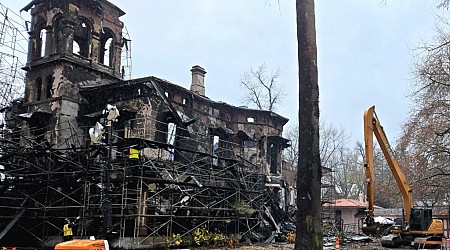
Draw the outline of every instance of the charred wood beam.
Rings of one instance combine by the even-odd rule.
[[[170,111],[174,117],[178,125],[184,125],[184,124],[181,118],[178,113],[175,109],[171,103],[167,98],[164,92],[155,81],[151,80],[150,81],[153,87],[157,92],[160,97],[167,106]]]

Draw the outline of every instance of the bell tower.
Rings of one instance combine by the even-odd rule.
[[[124,24],[118,19],[125,13],[115,5],[106,0],[41,0],[32,2],[22,9],[27,11],[31,10],[31,20],[27,60],[24,70],[26,71],[25,94],[24,104],[29,114],[41,113],[39,121],[32,124],[28,121],[29,126],[45,127],[41,135],[45,140],[56,145],[71,136],[73,129],[78,130],[77,117],[81,100],[79,90],[81,86],[92,86],[100,84],[110,84],[121,80],[121,71],[122,31]]]

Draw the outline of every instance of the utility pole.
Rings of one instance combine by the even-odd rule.
[[[110,178],[112,166],[112,143],[113,137],[112,135],[113,131],[113,127],[111,122],[108,128],[108,149],[107,160],[104,165],[103,171],[104,175],[103,181],[104,180],[102,192],[103,192],[102,199],[103,197],[102,204],[102,211],[103,219],[102,232],[101,234],[103,239],[108,239],[108,234],[111,229],[112,225],[112,208],[111,201],[109,193],[110,189]]]

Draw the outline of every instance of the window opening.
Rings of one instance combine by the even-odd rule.
[[[176,129],[177,127],[175,123],[168,123],[167,136],[167,144],[172,146],[170,146],[168,147],[167,160],[173,161],[174,159],[174,155],[175,151],[173,145],[174,147],[176,136]]]
[[[36,101],[37,101],[41,100],[42,88],[42,81],[40,77],[36,79]]]
[[[100,38],[99,59],[99,63],[103,64],[109,67],[113,67],[114,55],[114,38],[113,33],[110,29],[104,28]]]
[[[89,25],[83,20],[78,18],[77,22],[78,22],[74,29],[73,46],[73,53],[87,58],[89,57],[90,51],[89,53],[90,47],[90,38],[91,30],[89,29],[90,25]]]
[[[80,52],[80,47],[77,41],[74,40],[73,43],[73,50],[72,52],[73,54],[82,55],[80,54],[81,50]]]
[[[35,26],[34,27],[35,37],[34,39],[35,41],[33,49],[32,54],[33,59],[39,58],[44,56],[45,54],[45,45],[47,38],[46,29],[44,28],[45,26],[45,19],[41,19],[37,21]]]
[[[270,173],[273,174],[278,174],[278,153],[279,149],[278,148],[274,143],[270,143],[269,150],[270,169]]]
[[[53,79],[52,75],[48,75],[46,78],[46,98],[51,98],[53,95],[53,91],[52,86],[53,88]]]
[[[289,205],[290,205],[294,206],[296,203],[296,190],[294,189],[290,189],[289,192],[290,196],[289,201]]]
[[[105,43],[104,50],[104,56],[103,63],[108,66],[111,67],[112,65],[112,43],[113,39],[112,38],[108,38]]]
[[[41,29],[40,34],[40,57],[44,57],[46,54],[46,48],[47,38],[47,34],[46,29]]]
[[[218,136],[213,136],[212,151],[213,155],[212,164],[216,166],[218,165],[218,157],[217,152],[219,148],[220,137]]]

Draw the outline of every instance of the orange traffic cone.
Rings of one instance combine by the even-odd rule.
[[[340,247],[339,236],[336,236],[335,247],[336,250],[340,250]]]

